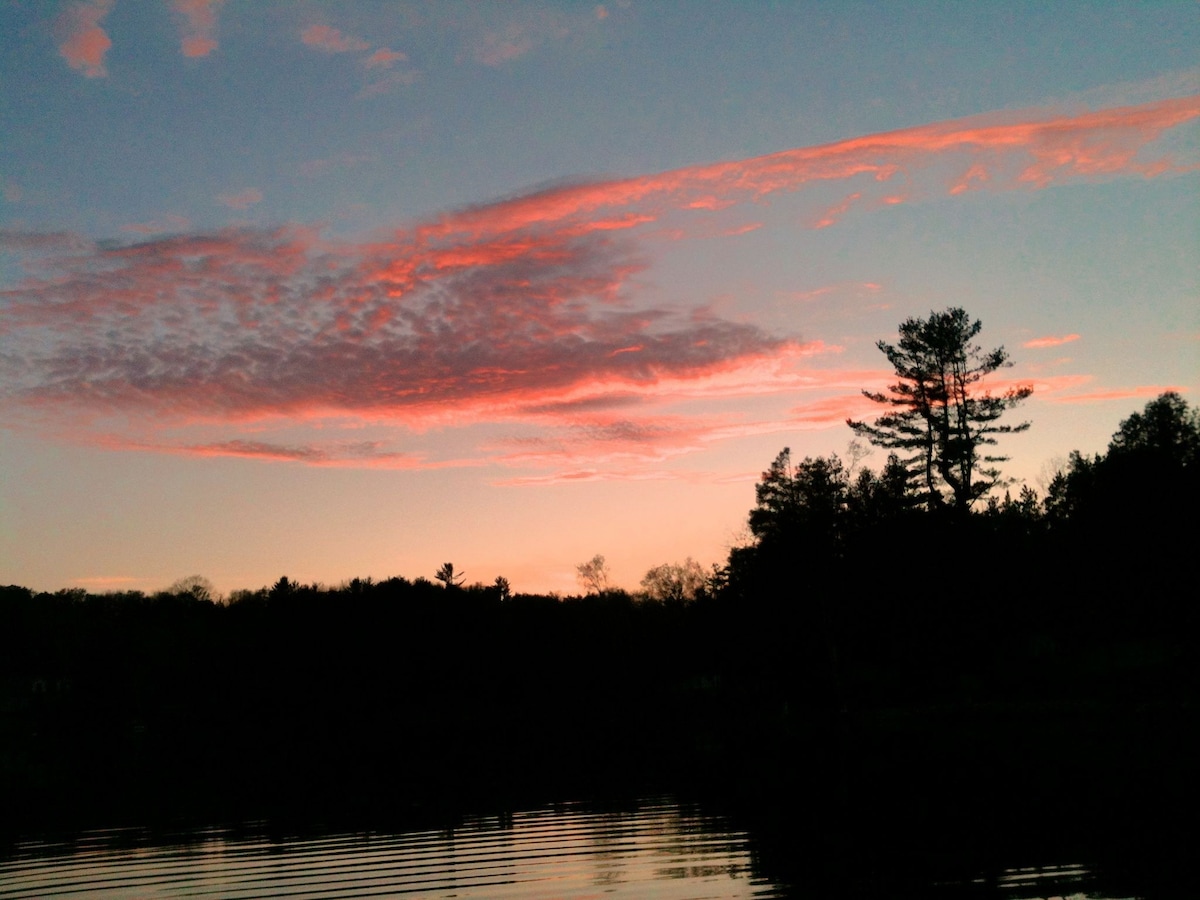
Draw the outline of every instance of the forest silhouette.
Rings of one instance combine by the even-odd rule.
[[[429,578],[356,579],[333,589],[281,579],[216,601],[203,579],[184,580],[173,591],[94,594],[75,588],[40,594],[19,586],[0,587],[0,803],[10,820],[53,819],[84,807],[165,803],[302,805],[333,798],[408,803],[487,794],[722,785],[761,812],[773,796],[799,797],[827,825],[831,809],[869,811],[875,828],[943,827],[983,803],[1000,822],[1014,793],[1032,816],[1078,814],[1137,815],[1143,798],[1185,798],[1193,790],[1200,623],[1195,592],[1195,517],[1200,499],[1200,412],[1167,392],[1121,423],[1104,453],[1073,454],[1042,497],[1026,486],[1014,498],[993,470],[987,492],[928,480],[920,446],[908,463],[894,452],[878,472],[834,455],[795,461],[785,448],[762,475],[748,521],[753,538],[707,574],[691,563],[652,570],[640,593],[607,587],[601,556],[588,563],[590,593],[566,597],[515,592],[505,578],[468,585],[450,562]]]

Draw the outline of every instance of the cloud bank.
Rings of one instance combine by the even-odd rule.
[[[157,441],[129,433],[115,443],[203,455],[228,455],[314,464],[435,465],[385,444],[335,442],[321,448],[260,439],[245,431],[251,423],[347,420],[385,424],[401,432],[513,421],[551,430],[523,445],[492,446],[474,455],[516,466],[570,465],[581,473],[661,460],[724,437],[788,428],[825,427],[843,421],[868,373],[805,372],[805,356],[836,349],[717,315],[703,307],[658,309],[638,302],[636,277],[650,264],[644,238],[668,216],[698,216],[816,183],[856,180],[837,216],[852,209],[980,190],[1037,189],[1077,179],[1154,176],[1187,168],[1150,146],[1166,131],[1200,116],[1200,96],[1067,116],[1030,112],[939,123],[820,146],[636,177],[563,185],[447,213],[354,243],[335,242],[304,226],[178,234],[129,243],[94,242],[72,234],[0,233],[0,250],[22,255],[28,276],[0,292],[0,404],[12,424],[121,420],[152,434],[156,428],[197,425],[227,429],[219,440]],[[663,416],[660,404],[691,398],[734,397],[844,385],[847,396],[796,408],[787,420],[759,423],[733,414]],[[309,28],[305,35],[339,49],[349,38]],[[262,198],[247,191],[221,198],[236,209]],[[1037,338],[1026,346],[1055,346],[1074,337]]]

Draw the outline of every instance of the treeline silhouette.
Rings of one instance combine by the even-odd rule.
[[[0,590],[0,803],[12,818],[62,815],[90,798],[98,805],[122,803],[311,804],[321,797],[403,801],[487,792],[576,790],[601,781],[636,791],[640,785],[724,784],[745,797],[820,796],[878,811],[873,820],[903,829],[922,815],[945,817],[969,801],[996,803],[1023,778],[1058,815],[1057,797],[1101,796],[1087,785],[1171,794],[1195,783],[1190,771],[1198,681],[1195,519],[1200,490],[1200,416],[1170,392],[1124,422],[1102,455],[1073,454],[1041,498],[1029,489],[990,500],[971,513],[925,503],[895,457],[877,472],[828,457],[793,462],[785,449],[760,480],[749,522],[754,541],[738,549],[698,588],[662,601],[621,590],[567,597],[512,593],[503,578],[489,586],[393,578],[322,588],[288,580],[215,603],[196,582],[176,593]]]

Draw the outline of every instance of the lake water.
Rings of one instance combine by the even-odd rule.
[[[680,898],[781,898],[814,896],[809,888],[776,884],[757,870],[751,836],[722,819],[667,798],[642,801],[618,811],[569,804],[459,821],[453,828],[396,832],[341,832],[287,836],[263,824],[193,830],[173,835],[136,829],[99,830],[78,834],[67,840],[26,840],[9,845],[0,856],[0,898],[168,898],[172,897],[269,898],[413,897],[418,898]],[[1038,868],[1014,868],[955,885],[929,886],[934,897],[1108,897],[1089,889],[1089,870],[1077,864]]]

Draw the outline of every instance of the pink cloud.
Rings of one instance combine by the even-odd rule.
[[[346,35],[337,29],[323,24],[314,24],[306,28],[301,34],[301,40],[305,44],[327,53],[360,52],[370,50],[370,45],[363,40]]]
[[[645,209],[710,207],[718,197],[724,205],[761,199],[773,193],[797,191],[811,183],[852,179],[867,175],[880,184],[904,169],[914,180],[914,188],[936,194],[938,181],[923,187],[919,177],[933,166],[963,171],[979,166],[988,171],[992,190],[1038,187],[1074,179],[1134,175],[1149,177],[1186,169],[1165,157],[1143,161],[1139,155],[1166,131],[1200,116],[1200,95],[1070,116],[1026,112],[1027,120],[1016,120],[1016,113],[942,122],[743,160],[716,163],[626,179],[583,183],[546,190],[451,216],[430,230],[472,232],[513,229],[599,214],[601,210],[639,205]]]
[[[1183,393],[1187,389],[1180,386],[1170,385],[1144,385],[1130,388],[1104,390],[1053,398],[1054,402],[1067,404],[1076,403],[1088,403],[1148,397],[1157,397],[1163,393],[1173,391]]]
[[[1072,333],[1060,336],[1046,336],[1029,340],[1022,344],[1023,348],[1035,349],[1048,348],[1060,346],[1080,339],[1080,335]]]
[[[391,67],[394,63],[407,60],[407,56],[403,53],[385,48],[381,48],[376,50],[362,62],[367,68],[386,68]]]
[[[56,31],[60,37],[59,52],[72,68],[81,71],[89,78],[104,77],[107,73],[105,66],[105,55],[112,45],[111,40],[100,24],[112,8],[113,0],[88,0],[68,5],[56,22]]]
[[[882,289],[881,285],[871,282],[843,282],[825,285],[811,290],[787,292],[784,296],[788,299],[800,302],[809,302],[830,296],[834,296],[841,300],[851,296],[862,296],[876,293]]]
[[[110,435],[99,435],[84,439],[84,442],[110,450],[136,451],[195,457],[247,459],[268,462],[286,462],[333,468],[364,468],[418,470],[470,467],[482,465],[482,460],[470,459],[429,460],[422,455],[390,450],[380,441],[338,441],[321,444],[308,442],[299,444],[244,438],[198,443],[141,439]]]
[[[491,482],[493,486],[510,487],[547,486],[614,481],[655,481],[688,479],[685,474],[668,472],[661,470],[652,471],[638,467],[626,469],[608,467],[604,469],[581,469],[558,471],[544,475],[512,477]]]
[[[513,25],[503,30],[485,34],[473,51],[476,61],[486,66],[495,67],[520,57],[532,50],[535,45],[534,35],[527,28],[517,25]]]
[[[236,210],[243,210],[259,203],[265,198],[262,191],[257,188],[250,187],[234,193],[225,193],[218,195],[218,201],[222,204]]]
[[[520,58],[541,46],[567,37],[575,32],[596,26],[603,16],[582,14],[569,14],[561,11],[543,10],[535,12],[522,13],[514,8],[513,13],[516,18],[497,27],[493,27],[477,36],[468,48],[468,52],[477,63],[490,67],[496,67]]]
[[[406,240],[358,247],[324,247],[306,232],[231,232],[168,238],[62,258],[62,270],[9,294],[7,328],[38,327],[58,339],[61,348],[11,383],[33,408],[83,404],[97,410],[142,410],[158,417],[233,421],[271,416],[368,415],[411,424],[472,416],[505,418],[537,404],[577,400],[634,388],[674,394],[761,390],[792,344],[752,326],[709,317],[625,308],[620,296],[624,280],[642,267],[630,247],[603,232],[533,235],[474,246],[414,246]]]
[[[712,476],[685,468],[663,469],[663,464],[676,458],[701,451],[713,443],[733,439],[844,426],[846,415],[856,415],[866,401],[859,393],[816,402],[805,412],[778,419],[740,421],[728,416],[709,417],[657,416],[646,422],[601,418],[550,431],[542,436],[511,441],[518,449],[508,453],[497,452],[492,462],[509,467],[551,469],[547,474],[506,478],[492,483],[505,486],[551,485],[614,480],[712,480]]]
[[[836,223],[850,208],[855,202],[860,200],[863,196],[861,192],[856,192],[851,194],[841,202],[826,210],[814,224],[813,227],[818,229],[827,227]]]
[[[288,445],[239,439],[204,444],[177,445],[161,448],[173,453],[195,456],[234,457],[277,462],[296,462],[311,465],[414,469],[423,467],[421,458],[408,454],[383,450],[381,442],[363,442],[322,446],[310,444]]]
[[[180,21],[181,43],[181,50],[184,56],[191,58],[205,57],[217,48],[216,33],[217,13],[225,0],[172,0],[171,6]]]
[[[303,227],[184,233],[120,245],[95,243],[77,236],[0,231],[0,245],[25,255],[30,276],[0,292],[0,405],[8,413],[74,423],[115,414],[150,428],[212,426],[228,432],[214,440],[146,440],[144,447],[178,453],[231,455],[323,465],[430,465],[397,449],[304,445],[245,437],[245,423],[354,419],[415,431],[434,426],[500,422],[560,428],[546,444],[489,449],[481,458],[571,471],[633,472],[722,439],[782,428],[823,428],[877,411],[857,391],[888,383],[888,372],[821,369],[820,360],[841,350],[698,309],[646,308],[635,303],[636,276],[646,268],[643,243],[666,215],[711,216],[714,209],[804,187],[813,181],[864,181],[863,190],[902,177],[912,190],[948,191],[942,170],[987,165],[991,190],[1028,188],[1024,174],[1038,165],[1051,181],[1164,172],[1142,160],[1145,149],[1167,129],[1200,116],[1200,97],[1065,117],[1034,114],[934,124],[762,157],[624,179],[568,184],[407,224],[366,241],[339,244]],[[781,422],[663,415],[664,406],[704,398],[736,398],[808,389],[840,395],[799,406]],[[262,192],[252,188],[219,198],[236,209],[261,201]],[[1042,378],[1035,390],[1061,391],[1083,382]],[[940,167],[931,183],[921,173]]]
[[[957,195],[975,189],[983,187],[990,179],[990,175],[986,166],[982,164],[976,164],[971,166],[949,190],[950,195]]]
[[[493,462],[514,467],[550,468],[556,471],[550,475],[506,479],[503,484],[540,484],[641,477],[692,478],[696,473],[680,469],[665,474],[660,466],[670,459],[701,451],[715,442],[750,437],[843,426],[847,417],[860,417],[878,410],[856,389],[863,384],[880,383],[886,372],[827,372],[810,387],[854,385],[855,391],[807,403],[783,417],[754,420],[731,414],[702,416],[667,415],[657,411],[652,417],[640,418],[610,414],[603,410],[582,412],[575,421],[540,431],[537,435],[508,440],[511,450],[504,453],[504,446],[494,448]]]
[[[379,47],[361,60],[363,66],[375,75],[357,94],[360,99],[379,95],[416,82],[420,73],[410,68],[400,71],[391,71],[397,62],[407,61],[407,54],[384,47]],[[317,24],[309,26],[301,33],[301,40],[306,44],[327,53],[365,52],[371,50],[371,45],[366,41],[350,36],[331,26]]]
[[[794,423],[798,426],[819,429],[844,425],[847,419],[865,419],[869,421],[883,414],[884,410],[880,405],[863,396],[860,389],[854,392],[821,399],[796,407],[791,411]],[[868,386],[864,382],[862,387]]]

